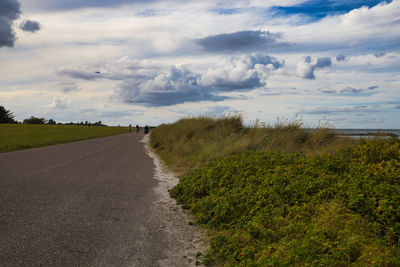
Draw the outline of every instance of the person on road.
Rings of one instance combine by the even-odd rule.
[[[136,125],[136,133],[139,133],[140,129],[139,125]]]
[[[129,133],[133,132],[132,131],[132,126],[133,125],[129,124]]]

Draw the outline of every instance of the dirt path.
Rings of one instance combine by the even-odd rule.
[[[148,146],[149,135],[142,140],[146,145],[147,154],[154,160],[155,166],[155,177],[159,182],[155,189],[157,194],[157,200],[153,204],[153,213],[157,218],[161,219],[160,223],[167,234],[168,244],[169,249],[166,252],[167,258],[160,260],[161,266],[192,266],[196,265],[201,266],[200,262],[202,257],[196,258],[196,253],[201,252],[203,256],[207,248],[204,242],[205,234],[199,226],[195,226],[188,223],[194,221],[193,217],[183,212],[180,206],[176,204],[175,200],[170,197],[168,191],[170,189],[178,183],[177,177],[165,167],[157,155],[150,150]]]
[[[200,235],[193,234],[193,229],[185,230],[188,226],[187,219],[168,197],[163,175],[157,168],[141,140],[144,135],[124,134],[54,146],[0,154],[0,266],[194,266],[192,254],[198,251]],[[181,234],[189,236],[188,240],[179,239]]]

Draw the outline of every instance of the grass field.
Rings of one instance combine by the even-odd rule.
[[[0,152],[5,152],[30,148],[71,142],[81,140],[107,136],[128,132],[128,127],[108,127],[64,125],[45,125],[23,124],[0,124]]]

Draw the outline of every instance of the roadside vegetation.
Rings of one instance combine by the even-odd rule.
[[[277,120],[277,122],[271,125],[257,122],[249,126],[244,126],[241,115],[234,115],[220,118],[207,116],[191,118],[184,118],[175,123],[161,125],[152,131],[150,144],[157,152],[170,168],[179,174],[183,174],[202,165],[211,160],[247,151],[280,151],[285,153],[296,152],[303,152],[309,154],[322,153],[336,150],[354,142],[346,138],[340,138],[338,134],[323,126],[312,129],[305,128],[300,120]]]
[[[58,144],[100,137],[108,136],[128,132],[128,127],[110,127],[92,126],[60,125],[38,124],[0,124],[0,152],[5,152],[24,149]]]
[[[180,183],[169,192],[182,206],[193,213],[198,223],[205,225],[210,231],[211,248],[205,258],[205,263],[220,266],[400,266],[400,159],[400,141],[396,138],[355,142],[341,138],[322,126],[316,130],[304,129],[298,121],[251,127],[245,127],[239,117],[219,118],[204,118],[183,119],[174,124],[160,126],[151,133],[151,145],[172,169],[181,173]]]

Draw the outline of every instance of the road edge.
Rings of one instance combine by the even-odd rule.
[[[168,191],[180,181],[175,174],[169,170],[155,152],[150,148],[149,143],[150,135],[145,135],[141,141],[144,145],[147,155],[152,158],[155,166],[154,178],[158,181],[158,185],[154,190],[157,197],[152,206],[153,212],[161,222],[161,230],[167,234],[169,246],[165,252],[167,258],[159,261],[159,266],[202,266],[201,261],[208,248],[205,241],[206,237],[205,231],[198,225],[192,224],[195,220],[193,216],[183,211],[180,205],[176,203],[175,199],[171,198]],[[200,251],[201,256],[198,255]]]

